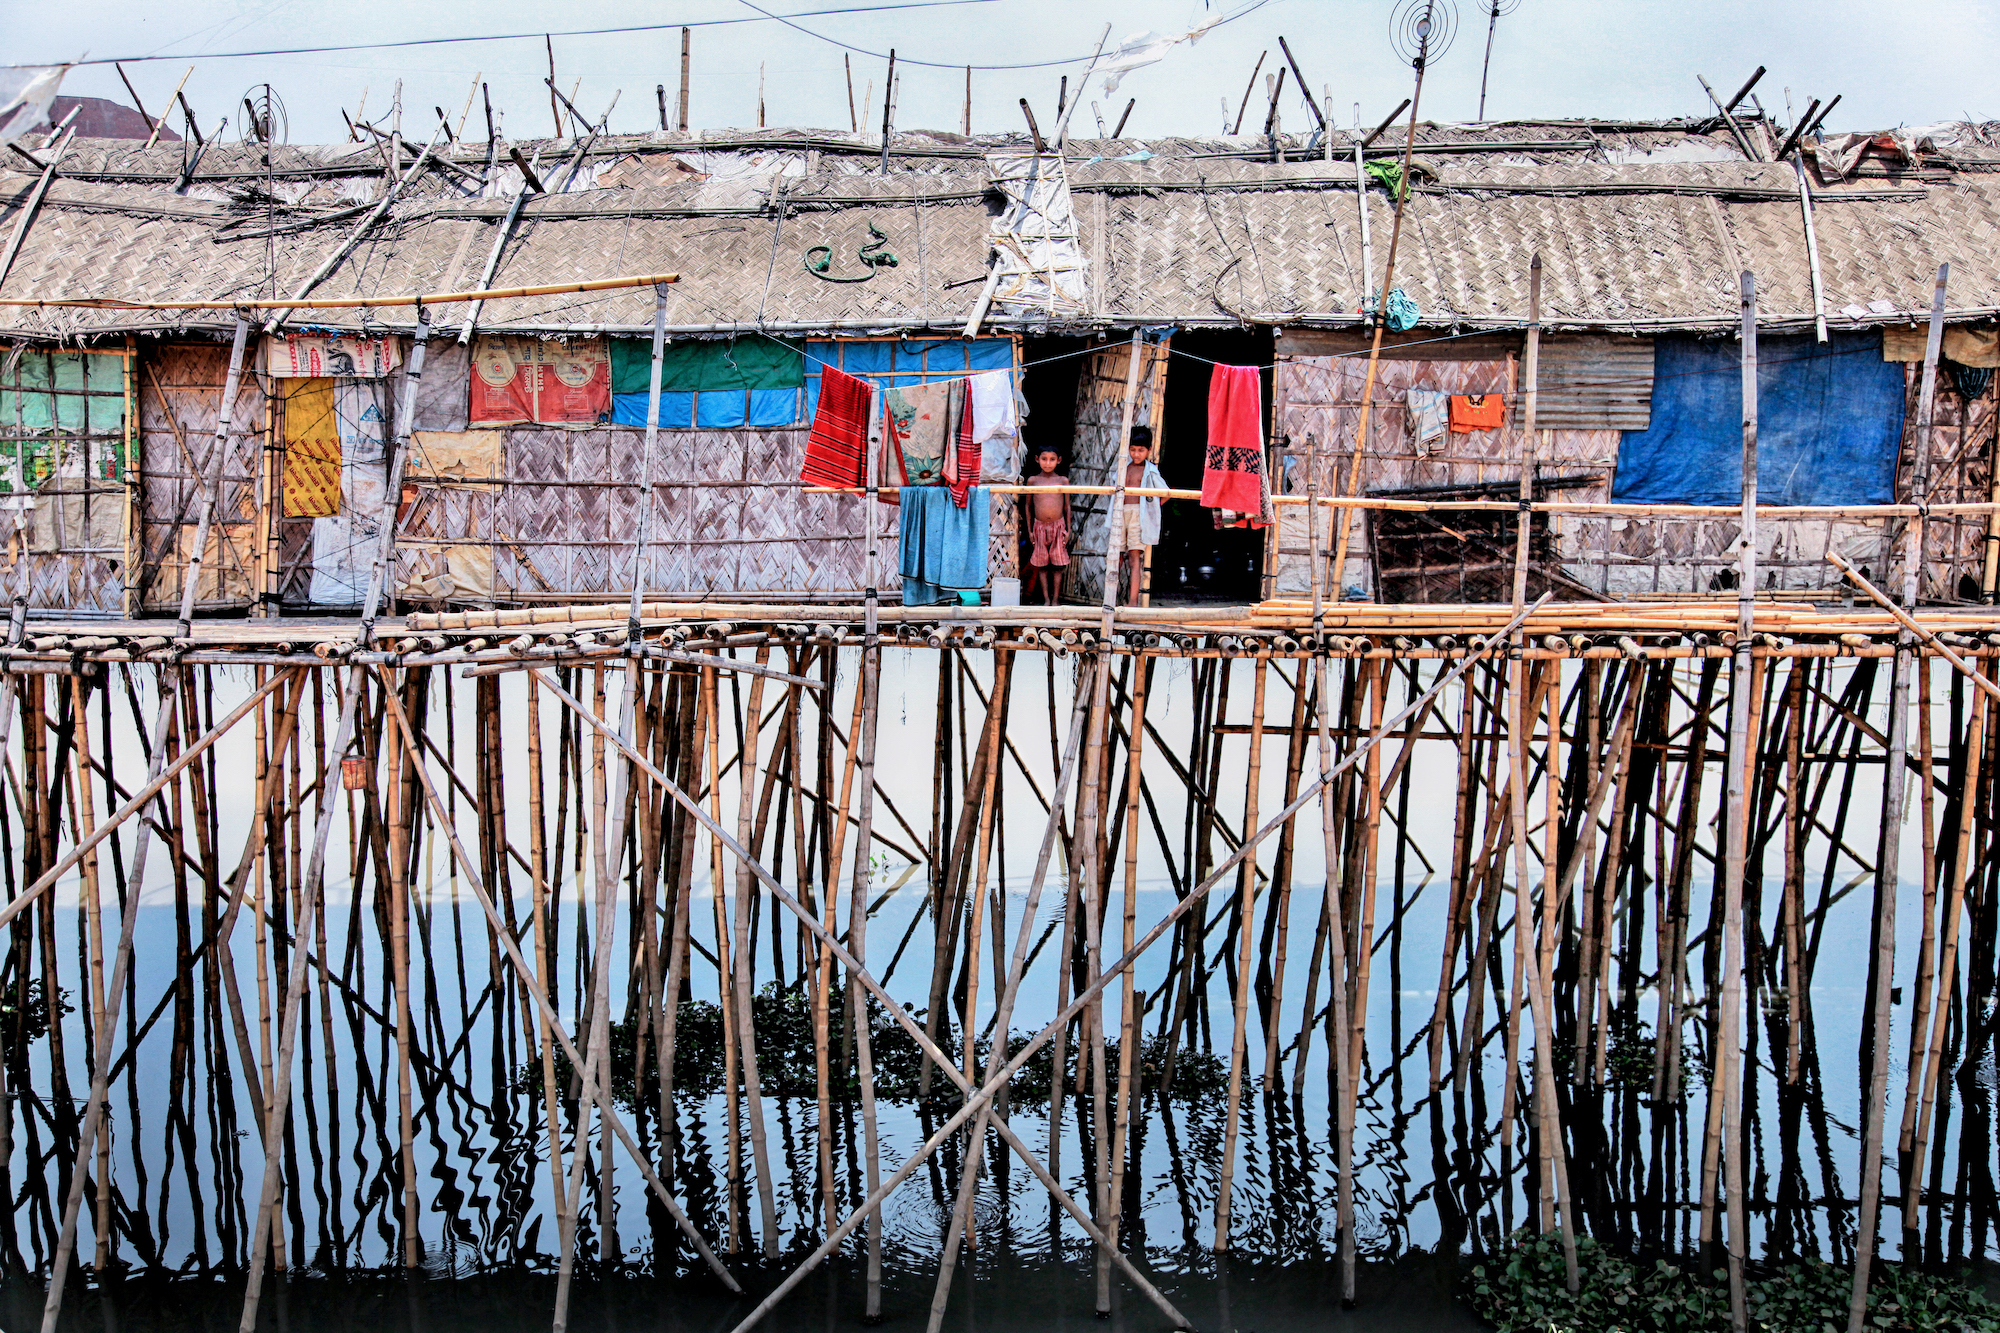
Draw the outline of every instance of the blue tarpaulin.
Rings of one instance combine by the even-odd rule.
[[[807,343],[805,362],[806,388],[805,419],[810,420],[816,410],[823,366],[830,365],[875,384],[876,388],[907,387],[989,370],[1014,368],[1014,340],[1002,337],[973,339],[885,340],[814,340]]]
[[[689,428],[714,429],[738,427],[781,427],[795,425],[800,418],[798,388],[686,392],[662,392],[659,424],[662,428],[679,429]],[[649,392],[613,394],[612,423],[623,426],[645,427]]]
[[[799,343],[761,336],[737,339],[672,343],[664,347],[659,425],[666,428],[784,427],[801,421],[801,388],[804,384],[802,347]],[[644,427],[650,395],[651,340],[613,338],[611,344],[613,405],[611,420],[616,425]]]
[[[1879,333],[1835,333],[1824,346],[1807,337],[1764,337],[1758,343],[1758,500],[1780,506],[1893,503],[1895,470],[1905,415],[1904,367],[1882,359]],[[1675,337],[1657,340],[1650,427],[1623,434],[1612,497],[1620,502],[1728,505],[1741,503],[1742,411],[1740,343]]]

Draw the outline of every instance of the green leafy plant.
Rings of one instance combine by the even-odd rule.
[[[10,1060],[19,1056],[31,1045],[48,1034],[52,1008],[40,979],[30,979],[15,987],[0,988],[0,1046]],[[68,992],[58,986],[55,993],[54,1012],[57,1017],[74,1012],[74,1006],[68,1003]]]
[[[802,1098],[817,1097],[817,1062],[811,996],[802,988],[767,983],[752,997],[760,1091],[766,1096]],[[673,1088],[676,1096],[705,1097],[722,1091],[728,1059],[720,1007],[704,1000],[681,1003],[676,1020]],[[917,1042],[877,1001],[869,1000],[869,1044],[877,1098],[890,1101],[913,1101],[923,1094],[923,1053]],[[634,1079],[639,1045],[637,1016],[610,1025],[611,1088],[614,1101],[629,1112],[639,1098],[656,1107],[659,1093],[658,1073],[649,1047],[643,1087]],[[1182,1048],[1176,1056],[1171,1096],[1184,1102],[1222,1093],[1227,1083],[1227,1063],[1213,1054]],[[829,1093],[837,1101],[859,1100],[861,1090],[857,1065],[841,1061],[848,1021],[844,993],[831,997],[828,1024],[830,1043]],[[1052,1082],[1053,1048],[1046,1043],[1017,1071],[1009,1085],[1010,1100],[1019,1106],[1047,1102]],[[1157,1092],[1162,1084],[1166,1060],[1165,1040],[1156,1034],[1141,1042],[1136,1069],[1142,1089]],[[517,1067],[511,1083],[518,1094],[541,1097],[543,1068],[538,1057]],[[956,1103],[960,1093],[948,1075],[932,1070],[927,1097],[938,1103]],[[1106,1043],[1107,1088],[1114,1093],[1119,1085],[1120,1047],[1114,1038]],[[570,1061],[559,1049],[553,1058],[556,1083],[567,1097],[574,1078]],[[947,1023],[936,1043],[962,1067],[962,1049],[956,1028]],[[974,1041],[974,1069],[983,1075],[992,1041],[983,1035]],[[1017,1055],[1031,1038],[1017,1031],[1008,1037],[1008,1056]],[[1077,1054],[1073,1041],[1065,1055],[1069,1079],[1074,1080]]]
[[[1607,1025],[1608,1047],[1605,1053],[1605,1080],[1607,1086],[1618,1089],[1635,1088],[1649,1094],[1655,1073],[1656,1041],[1650,1026],[1632,1012],[1614,1010]],[[1569,1081],[1577,1052],[1574,1040],[1566,1033],[1557,1037],[1551,1047],[1551,1061],[1556,1080]],[[1704,1073],[1693,1045],[1684,1040],[1677,1047],[1681,1069],[1681,1086],[1696,1086],[1704,1082]]]
[[[1644,1265],[1608,1250],[1588,1236],[1576,1239],[1580,1282],[1577,1294],[1568,1292],[1560,1239],[1523,1233],[1503,1257],[1473,1267],[1467,1297],[1475,1312],[1505,1333],[1723,1333],[1730,1328],[1729,1290],[1723,1272],[1704,1275],[1662,1259]],[[1868,1301],[1868,1328],[1884,1333],[2000,1333],[2000,1307],[1985,1300],[1964,1275],[1940,1274],[1908,1266],[1877,1264]],[[1773,1333],[1838,1333],[1846,1327],[1851,1273],[1812,1259],[1773,1265],[1746,1283],[1745,1298],[1750,1327]]]

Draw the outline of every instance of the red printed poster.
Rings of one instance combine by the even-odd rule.
[[[607,419],[611,409],[609,353],[601,338],[563,342],[533,338],[482,337],[476,340],[470,380],[469,424],[474,427],[525,424],[585,426]]]
[[[536,419],[540,423],[562,425],[590,425],[609,418],[611,405],[609,350],[601,338],[567,343],[543,342],[546,357],[538,387]]]

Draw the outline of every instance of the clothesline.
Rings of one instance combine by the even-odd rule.
[[[1653,503],[1534,501],[1524,506],[1516,500],[1424,500],[1383,496],[1320,496],[1272,495],[1269,502],[1277,506],[1315,505],[1320,507],[1407,512],[1514,512],[1522,510],[1553,515],[1699,518],[1725,520],[1741,518],[1742,506]],[[1924,505],[1906,504],[1826,506],[1757,505],[1759,516],[1794,519],[1835,518],[1866,521],[1899,518],[2000,513],[2000,501]],[[1040,486],[1021,484],[984,484],[981,488],[992,494],[1111,495],[1118,493],[1116,486],[1072,484]],[[1123,493],[1129,497],[1199,501],[1202,492],[1194,489],[1129,487]],[[865,495],[870,488],[857,487],[801,486],[801,493]],[[887,486],[872,488],[878,496],[899,496],[904,488]]]
[[[980,488],[994,494],[1109,495],[1118,493],[1118,487],[1103,485],[1031,485],[1023,483],[982,483]],[[1123,493],[1132,497],[1173,499],[1199,499],[1201,491],[1166,488],[1129,487]],[[860,495],[868,494],[868,487],[804,486],[800,493]],[[900,495],[904,487],[880,486],[872,489],[876,495]]]
[[[850,371],[814,356],[808,351],[801,353],[808,365],[839,370],[863,378],[893,378],[901,375],[922,376],[924,384],[946,383],[954,379],[967,379],[986,374],[1018,375],[1030,369],[1111,349],[1121,344],[1106,343],[1021,362],[1015,366],[981,371],[970,371],[962,375],[934,375],[926,371],[863,372]],[[1398,349],[1457,341],[1523,329],[1526,324],[1439,337],[1418,342],[1399,342],[1393,346]],[[1215,361],[1168,345],[1167,354],[1215,366],[1233,366],[1239,363]],[[1368,356],[1368,350],[1327,354],[1330,359],[1348,359]],[[1243,367],[1260,371],[1274,369],[1278,363],[1256,363]],[[750,330],[758,335],[782,343],[787,340],[760,330]],[[900,340],[916,343],[952,340],[914,338]]]
[[[1106,343],[1053,354],[1022,362],[1012,367],[967,372],[961,375],[933,375],[926,371],[898,372],[859,372],[856,377],[870,379],[892,379],[900,375],[921,376],[923,383],[943,383],[955,379],[968,379],[981,374],[1008,374],[1017,376],[1030,369],[1112,349],[1113,344]],[[1399,342],[1393,345],[1398,349],[1446,343],[1527,329],[1524,323],[1443,335],[1412,342]],[[676,299],[688,301],[715,317],[718,324],[731,322],[727,315],[689,290],[677,289]],[[801,348],[801,354],[808,368],[833,369],[854,374]],[[1169,343],[1168,354],[1214,366],[1232,364],[1216,361],[1174,347]],[[750,328],[743,331],[792,348],[793,341],[759,328]],[[1328,354],[1333,360],[1368,356],[1368,350]],[[916,343],[956,341],[946,336],[938,338],[901,338],[897,341]],[[1260,371],[1273,369],[1277,363],[1257,363],[1252,367]]]

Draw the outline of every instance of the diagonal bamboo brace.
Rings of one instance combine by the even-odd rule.
[[[439,826],[446,834],[461,871],[478,900],[511,965],[522,978],[563,1051],[578,1071],[586,1065],[546,995],[541,991],[511,932],[505,928],[477,867],[468,854],[433,783],[421,752],[417,749],[399,700],[391,688],[384,697]],[[643,1151],[601,1090],[601,1081],[594,1079],[592,1091],[599,1110],[639,1168],[651,1189],[718,1278],[734,1293],[742,1290],[653,1170]],[[387,668],[377,668],[388,681]]]
[[[561,702],[619,746],[629,760],[693,814],[718,842],[730,850],[850,973],[852,977],[878,999],[940,1069],[972,1097],[966,1107],[976,1111],[990,1104],[991,1091],[982,1099],[975,1094],[971,1082],[925,1032],[830,932],[698,803],[585,706],[539,670],[536,678]],[[1182,1328],[1194,1327],[1114,1246],[1107,1235],[1061,1186],[1004,1120],[994,1119],[992,1125],[1066,1211],[1148,1297]],[[915,1169],[943,1139],[927,1144],[905,1167]],[[874,1207],[872,1203],[848,1219],[855,1225]],[[889,1188],[905,1176],[905,1172],[892,1179]],[[809,1261],[805,1271],[818,1262],[819,1255]],[[853,1227],[837,1229],[843,1238]]]
[[[1179,921],[1203,902],[1214,886],[1230,876],[1266,837],[1282,828],[1329,783],[1357,763],[1487,654],[1552,596],[1551,592],[1516,613],[1505,626],[1439,677],[1429,690],[1376,730],[1335,767],[1323,772],[1259,829],[1245,837],[1236,850],[1149,929],[1129,951],[1103,969],[1052,1021],[1026,1042],[1008,1063],[976,1089],[970,1088],[960,1107],[839,1225],[820,1245],[737,1326],[736,1333],[752,1328],[851,1234],[909,1175],[992,1099],[1032,1057]],[[627,748],[626,756],[690,810],[720,843],[751,864],[774,892],[871,992],[882,995],[878,984],[850,956],[722,827],[638,753]],[[610,730],[539,670],[534,673],[551,692],[591,725]],[[895,1005],[890,1007],[922,1045],[922,1031]],[[1002,1135],[1017,1145],[1003,1122],[995,1122]],[[965,1083],[948,1058],[940,1064]]]

